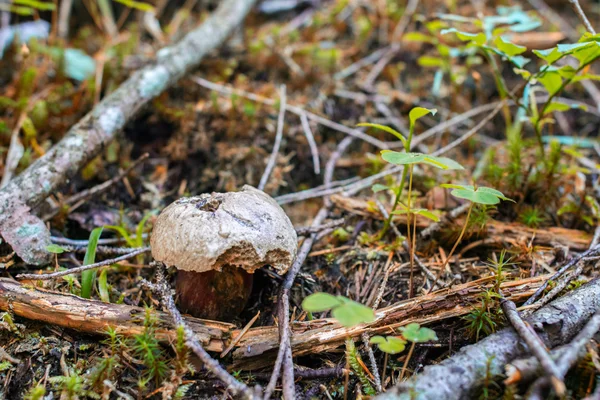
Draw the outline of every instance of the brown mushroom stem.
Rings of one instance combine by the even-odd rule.
[[[228,320],[240,314],[244,308],[252,291],[253,275],[240,268],[234,266],[226,265],[219,271],[213,270],[205,272],[178,271],[176,281],[176,290],[181,311],[196,317],[217,320]]]

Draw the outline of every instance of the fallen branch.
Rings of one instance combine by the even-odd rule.
[[[45,250],[50,243],[50,233],[41,219],[31,214],[31,211],[90,160],[121,132],[125,125],[141,108],[199,64],[206,54],[220,45],[241,22],[256,0],[225,0],[210,18],[198,28],[187,35],[176,45],[164,48],[158,52],[156,62],[135,73],[116,90],[106,97],[89,113],[73,126],[60,142],[17,177],[0,190],[0,232],[2,236],[25,262],[38,265],[49,263],[53,256]]]
[[[409,398],[409,391],[415,391],[420,399],[447,400],[470,398],[473,391],[487,376],[497,376],[503,373],[505,365],[517,357],[524,355],[525,344],[511,327],[490,336],[475,344],[463,348],[455,355],[436,365],[429,366],[413,380],[404,382],[377,398],[383,400],[392,400]],[[600,280],[594,280],[543,308],[526,320],[536,331],[547,347],[551,348],[565,343],[574,337],[600,306]]]
[[[494,220],[490,220],[486,225],[487,236],[501,238],[503,241],[516,243],[521,242],[529,243],[533,237],[533,244],[538,245],[547,245],[552,246],[559,244],[566,246],[573,250],[587,250],[592,239],[592,235],[584,231],[557,227],[544,228],[543,230],[530,228],[520,223],[506,223]],[[334,195],[330,197],[335,207],[349,212],[355,214],[377,219],[382,219],[381,213],[376,211],[366,200],[338,195]],[[437,224],[424,218],[417,219],[417,228],[424,229]],[[406,216],[401,215],[393,217],[397,225],[406,225]],[[461,225],[465,222],[460,218],[456,218],[456,223]]]
[[[341,326],[334,320],[327,318],[304,322],[294,322],[290,327],[293,333],[291,344],[294,354],[300,355],[334,350],[343,344],[347,337],[358,337],[363,333],[376,334],[393,332],[398,327],[414,322],[424,324],[467,314],[480,304],[480,295],[492,286],[494,277],[489,277],[427,295],[399,302],[393,305],[377,310],[377,322],[348,329]],[[84,299],[73,295],[42,290],[8,279],[0,279],[0,310],[10,312],[19,317],[47,323],[88,333],[106,335],[110,326],[123,336],[139,335],[144,329],[143,325],[145,310],[140,307]],[[272,364],[280,344],[278,326],[250,328],[237,343],[234,351],[235,369],[258,369]],[[184,316],[185,323],[194,331],[196,338],[207,351],[222,352],[243,332],[231,324]],[[517,302],[527,297],[548,277],[548,275],[512,282],[503,282],[502,289],[507,297]],[[176,331],[172,327],[169,316],[165,313],[157,311],[157,339],[169,344],[176,340]]]

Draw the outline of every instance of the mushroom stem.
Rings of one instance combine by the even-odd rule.
[[[211,270],[206,272],[178,271],[176,281],[176,291],[180,308],[183,312],[199,318],[218,320],[227,320],[237,316],[242,312],[252,291],[253,275],[240,268],[233,266],[227,265],[220,271]]]

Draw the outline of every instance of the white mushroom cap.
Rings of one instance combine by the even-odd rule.
[[[281,207],[267,194],[246,184],[240,192],[203,194],[196,197],[182,198],[174,202],[164,209],[158,217],[153,229],[151,239],[152,257],[168,266],[174,266],[181,270],[200,272],[219,270],[225,265],[234,265],[242,268],[251,273],[265,265],[271,265],[280,274],[286,273],[295,258],[297,246],[297,235],[291,222]]]

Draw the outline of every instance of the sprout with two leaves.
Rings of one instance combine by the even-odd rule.
[[[415,128],[417,120],[429,114],[435,115],[438,110],[416,107],[409,112],[409,135],[406,139],[401,133],[387,126],[369,123],[362,123],[357,126],[371,127],[385,131],[397,137],[403,144],[405,152],[401,152],[384,149],[381,153],[383,159],[391,164],[404,166],[403,172],[399,186],[393,187],[377,184],[372,187],[373,191],[392,190],[396,196],[390,213],[379,236],[380,239],[388,230],[394,215],[401,214],[407,214],[407,236],[410,247],[410,268],[409,297],[412,297],[413,287],[413,272],[416,230],[416,219],[419,215],[435,221],[439,220],[435,214],[425,209],[411,209],[411,202],[413,175],[413,168],[415,164],[429,165],[444,170],[460,170],[464,169],[461,165],[452,159],[414,152],[410,151]],[[406,205],[400,201],[407,177],[409,178],[407,200]],[[411,240],[411,223],[413,224],[412,241]],[[403,209],[397,210],[399,205]]]
[[[432,290],[442,274],[458,245],[464,236],[474,204],[489,205],[494,205],[499,204],[501,200],[515,202],[512,199],[505,197],[503,193],[495,189],[481,186],[477,187],[470,185],[446,184],[442,184],[441,187],[452,189],[451,193],[454,197],[470,201],[470,205],[468,209],[466,218],[463,226],[458,238],[437,275],[435,280],[431,287],[430,291]]]
[[[402,334],[400,337],[396,336],[389,336],[385,337],[381,336],[375,336],[371,338],[370,342],[378,345],[379,349],[387,354],[383,364],[387,364],[387,355],[390,354],[396,354],[404,351],[407,341],[413,342],[410,348],[401,372],[400,379],[402,379],[405,373],[409,361],[413,353],[414,349],[416,343],[423,343],[438,340],[436,333],[431,329],[422,327],[417,323],[411,323],[401,329]]]

